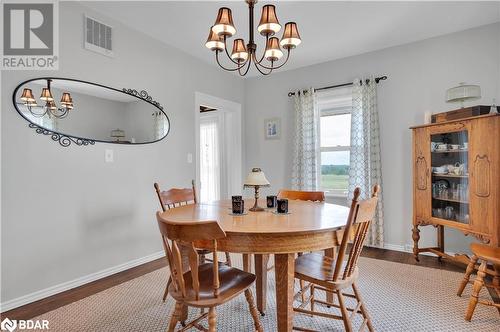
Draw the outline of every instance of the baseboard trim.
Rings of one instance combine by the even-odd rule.
[[[158,259],[164,256],[164,251],[160,251],[144,257],[132,260],[128,262],[109,268],[69,281],[22,296],[2,303],[0,305],[0,312],[5,312],[19,307],[54,295],[89,283],[103,278],[129,269]]]
[[[413,253],[413,250],[411,249],[407,249],[408,246],[385,243],[383,247],[384,249],[402,252],[409,253]],[[427,252],[421,252],[423,253],[419,253],[419,255],[424,255],[428,256],[437,257],[438,256],[433,253]],[[446,251],[445,253],[451,256],[454,256],[455,254],[454,252],[450,252]]]

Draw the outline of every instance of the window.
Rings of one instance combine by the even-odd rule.
[[[320,165],[321,169],[320,186],[321,190],[325,191],[325,195],[336,196],[347,196],[350,158],[350,143],[351,121],[352,98],[351,87],[336,89],[318,94],[318,104],[320,119]]]

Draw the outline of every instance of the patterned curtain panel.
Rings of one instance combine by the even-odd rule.
[[[362,199],[368,198],[372,191],[373,186],[378,184],[382,187],[381,161],[380,154],[379,122],[377,104],[377,89],[374,77],[370,77],[368,84],[364,78],[361,85],[359,79],[354,80],[352,94],[351,137],[350,165],[349,172],[349,199],[352,199],[353,192],[356,187],[360,187],[362,195]],[[379,197],[379,201],[376,215],[374,219],[367,237],[369,245],[382,247],[384,243],[383,216],[383,200],[381,191]]]
[[[295,131],[293,154],[292,177],[292,188],[298,190],[315,190],[318,186],[318,155],[319,151],[318,130],[319,117],[317,115],[316,99],[314,89],[311,88],[305,92],[303,91],[296,91],[294,99],[295,121]]]
[[[153,113],[153,124],[154,140],[157,140],[163,137],[167,129],[167,122],[165,117],[162,112],[158,111]]]

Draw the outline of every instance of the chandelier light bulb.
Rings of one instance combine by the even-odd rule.
[[[262,7],[262,12],[261,19],[259,25],[257,29],[260,34],[264,36],[271,36],[279,32],[281,28],[281,26],[276,15],[275,6],[273,5],[266,5]]]
[[[284,32],[280,43],[283,48],[288,49],[292,49],[296,47],[301,43],[301,39],[298,31],[297,24],[294,22],[289,22],[285,24],[285,27]]]
[[[211,30],[216,34],[220,36],[225,36],[232,37],[236,32],[233,21],[231,9],[224,7],[219,9],[219,11],[214,25]]]
[[[42,100],[48,102],[53,101],[53,97],[49,88],[43,88],[42,91],[40,98]]]
[[[210,30],[210,31],[209,35],[205,44],[206,47],[212,51],[223,51],[225,47],[224,41],[222,36],[220,36],[213,31],[213,26]]]
[[[248,58],[248,53],[243,39],[235,39],[233,43],[233,47],[231,57],[234,60],[238,62],[245,62]]]
[[[25,88],[23,91],[22,95],[20,98],[22,101],[26,103],[35,102],[35,98],[34,97],[31,89]]]
[[[271,37],[268,41],[266,46],[265,57],[268,61],[276,61],[280,59],[283,55],[283,53],[280,48],[279,43],[279,39],[276,37]]]

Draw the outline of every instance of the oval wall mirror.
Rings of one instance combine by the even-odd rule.
[[[166,137],[170,128],[170,122],[162,106],[143,90],[139,91],[131,89],[117,89],[95,83],[73,79],[48,77],[31,79],[20,84],[15,90],[13,96],[13,102],[17,111],[37,133],[47,135],[64,146],[68,146],[72,143],[85,146],[97,142],[120,144],[143,144],[157,142]]]

